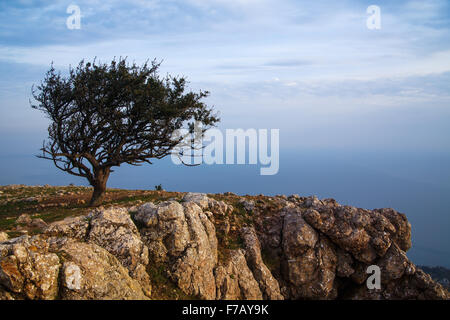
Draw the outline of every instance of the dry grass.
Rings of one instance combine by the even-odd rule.
[[[25,230],[29,233],[34,233],[38,230],[31,230],[16,223],[16,219],[22,214],[28,214],[33,218],[41,218],[47,223],[64,219],[69,216],[74,216],[86,214],[93,209],[87,206],[92,193],[92,188],[76,186],[64,186],[60,187],[46,186],[31,186],[15,185],[13,186],[0,186],[0,231],[7,231],[11,236],[19,234]],[[163,201],[172,198],[177,199],[181,199],[182,193],[160,191],[142,190],[107,189],[103,206],[106,207],[118,205],[128,207],[141,203],[150,201],[155,202]]]

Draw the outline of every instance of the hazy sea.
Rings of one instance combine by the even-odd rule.
[[[161,184],[165,190],[216,193],[229,191],[239,194],[263,194],[270,195],[283,194],[316,195],[320,198],[334,198],[340,203],[369,209],[387,207],[391,207],[406,214],[412,226],[412,238],[413,246],[407,254],[414,263],[422,265],[450,267],[450,173],[450,154],[419,152],[380,152],[307,149],[296,151],[281,149],[280,154],[280,169],[278,174],[273,176],[260,176],[258,165],[205,165],[194,167],[176,166],[168,159],[157,161],[152,165],[145,165],[141,167],[121,166],[110,177],[108,187],[132,189],[154,189],[155,185]],[[32,156],[38,152],[39,144],[25,137],[21,140],[16,137],[13,143],[4,135],[0,140],[0,145],[4,146],[0,152],[0,184],[57,185],[66,185],[70,183],[81,185],[88,185],[83,179],[68,175],[56,169],[50,162]]]

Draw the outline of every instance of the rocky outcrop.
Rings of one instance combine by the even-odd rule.
[[[165,277],[187,296],[211,299],[449,299],[449,293],[410,261],[405,252],[411,247],[411,228],[405,216],[392,209],[367,210],[340,205],[331,199],[320,200],[315,197],[286,196],[244,198],[230,193],[215,200],[204,194],[187,193],[181,200],[171,200],[158,203],[146,203],[128,210],[124,208],[97,208],[86,216],[69,218],[46,226],[42,234],[9,239],[7,235],[0,233],[0,299],[147,299],[152,297],[152,282],[161,281],[152,277],[155,266],[163,267],[157,277]],[[380,269],[380,287],[371,288],[366,283],[373,267]],[[33,222],[24,215],[20,220],[28,224]]]
[[[222,201],[218,201],[214,199],[210,198],[205,194],[199,193],[187,193],[182,200],[184,202],[192,202],[197,204],[203,210],[213,212],[217,215],[221,216],[233,213],[233,206],[226,203]]]
[[[257,282],[264,299],[277,300],[282,300],[283,296],[281,295],[279,285],[277,281],[273,276],[268,268],[264,263],[261,254],[261,246],[255,230],[251,227],[244,227],[241,232],[241,236],[244,242],[245,255],[247,263],[252,272],[254,277]]]
[[[16,219],[16,223],[20,225],[20,226],[24,226],[29,227],[35,229],[43,229],[48,226],[47,225],[44,220],[40,219],[42,218],[37,218],[33,219],[27,214],[22,214]],[[29,199],[25,199],[26,202]],[[21,228],[18,229],[21,230]]]
[[[58,298],[58,280],[61,263],[57,254],[48,250],[48,243],[37,238],[31,239],[25,236],[0,243],[0,284],[8,291],[12,294],[20,294],[29,299],[42,299],[46,300]]]
[[[114,256],[118,258],[122,265],[128,269],[131,277],[139,281],[145,293],[149,296],[151,295],[151,286],[150,279],[145,269],[149,262],[148,255],[148,249],[140,238],[139,232],[136,226],[132,220],[127,210],[123,208],[102,210],[93,213],[90,217],[90,222],[88,232],[86,236],[87,242],[96,244],[105,249]]]
[[[411,246],[411,227],[404,215],[392,209],[368,210],[345,206],[341,206],[331,199],[321,201],[314,197],[294,201],[295,206],[287,205],[283,215],[282,246],[283,258],[281,262],[285,269],[283,277],[287,284],[288,298],[295,298],[333,299],[338,297],[350,299],[449,299],[448,292],[423,274],[407,257],[405,253]],[[369,289],[366,283],[369,265],[379,267],[381,276],[381,289]]]
[[[57,239],[39,235],[33,237],[23,236],[0,244],[0,284],[9,295],[4,297],[9,299],[15,298],[41,299],[46,300],[59,299],[146,299],[141,286],[138,281],[132,279],[128,272],[115,257],[104,249],[94,244],[76,241],[72,239]]]
[[[127,268],[130,276],[141,284],[143,290],[147,296],[151,296],[151,282],[146,270],[148,263],[148,249],[141,240],[139,232],[126,209],[122,208],[95,210],[85,217],[68,218],[62,221],[54,223],[45,230],[45,234],[53,237],[74,239],[98,245],[106,250],[120,261],[123,267]]]
[[[282,232],[282,265],[284,277],[288,285],[288,296],[293,299],[306,298],[318,299],[321,298],[335,298],[337,294],[335,279],[335,272],[337,260],[333,244],[324,236],[318,232],[305,221],[299,208],[295,207],[287,210],[284,218],[284,222]]]
[[[0,242],[2,242],[7,241],[9,237],[8,238],[8,234],[4,232],[0,232]]]
[[[174,200],[157,205],[147,204],[139,208],[135,220],[144,226],[141,230],[142,237],[150,249],[150,256],[157,261],[168,264],[168,274],[186,294],[200,297],[206,299],[214,299],[216,295],[214,275],[213,271],[217,263],[217,240],[214,226],[208,217],[196,203],[192,202],[179,203]]]
[[[131,278],[127,269],[123,267],[120,261],[106,250],[94,244],[75,242],[70,242],[60,248],[59,253],[64,257],[61,272],[60,298],[65,299],[105,299],[109,300],[124,299],[147,299],[143,289],[138,281]]]
[[[239,249],[230,251],[230,256],[226,262],[218,266],[215,273],[216,277],[217,295],[216,299],[235,300],[243,299],[252,300],[261,300],[263,297],[258,283],[255,279],[247,264],[243,250]]]
[[[89,225],[89,217],[82,216],[80,217],[68,217],[61,221],[55,222],[48,226],[48,227],[45,231],[45,235],[52,236],[58,238],[70,238],[78,240],[85,240],[87,236]]]
[[[419,299],[423,300],[434,299],[449,299],[449,293],[441,285],[433,281],[431,277],[415,266],[406,256],[404,252],[400,249],[398,245],[394,243],[383,257],[378,260],[375,265],[379,266],[381,270],[381,289],[377,290],[368,290],[364,283],[346,292],[345,298],[356,299],[377,299]]]

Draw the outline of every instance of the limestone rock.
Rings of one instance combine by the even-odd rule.
[[[75,241],[60,241],[53,245],[49,244],[52,238],[38,236],[32,237],[25,236],[18,238],[12,239],[0,245],[0,287],[7,289],[8,294],[1,293],[0,297],[7,299],[12,298],[11,293],[22,298],[33,299],[146,299],[145,291],[138,281],[131,278],[127,269],[123,267],[118,260],[104,249],[94,244],[83,243]],[[58,278],[61,273],[61,285],[58,284]]]
[[[308,209],[303,215],[305,220],[313,227],[327,236],[336,244],[345,251],[349,252],[358,260],[365,263],[370,263],[378,257],[383,256],[391,245],[392,241],[407,242],[407,240],[402,238],[407,236],[406,230],[401,234],[389,220],[383,215],[375,211],[371,211],[345,206],[334,208],[335,207],[319,206]],[[392,213],[392,215],[400,215],[397,213]]]
[[[87,238],[88,242],[94,243],[104,248],[115,256],[121,261],[123,265],[133,271],[138,264],[148,265],[148,249],[141,240],[139,232],[129,215],[127,210],[123,208],[114,208],[112,209],[102,210],[93,215],[91,219],[89,233]]]
[[[411,246],[411,226],[407,219],[405,215],[398,212],[392,209],[386,208],[388,209],[378,209],[373,212],[378,212],[386,218],[387,218],[390,223],[394,226],[395,230],[393,234],[393,240],[397,243],[401,250],[406,252]]]
[[[47,223],[43,220],[39,218],[35,218],[37,219],[32,219],[31,224],[30,222],[30,227],[39,229],[43,229],[47,227]]]
[[[148,256],[148,249],[142,241],[138,230],[136,226],[133,222],[128,212],[125,208],[113,208],[109,209],[100,210],[93,214],[91,218],[87,240],[88,242],[97,244],[112,254],[121,261],[122,265],[130,271],[130,275],[141,283],[147,293],[151,293],[151,288],[150,279],[144,270],[149,261]]]
[[[70,243],[60,248],[60,252],[64,257],[64,261],[62,269],[63,278],[61,292],[61,298],[75,300],[83,299],[108,300],[136,299],[137,300],[147,299],[138,281],[131,278],[127,269],[111,254],[104,249],[94,244],[76,242]]]
[[[247,263],[251,270],[255,279],[258,283],[261,291],[265,299],[276,300],[282,300],[283,297],[280,292],[279,284],[273,276],[270,271],[264,263],[261,256],[261,247],[256,232],[253,228],[243,228],[241,232],[241,237],[243,238]]]
[[[188,192],[190,193],[185,194],[182,200],[185,202],[193,202],[195,203],[203,209],[205,209],[209,208],[209,199],[206,194],[202,193],[194,193]]]
[[[363,300],[437,300],[450,299],[450,293],[438,283],[432,280],[430,276],[423,272],[422,270],[413,268],[414,269],[410,269],[410,274],[406,273],[402,276],[396,279],[388,281],[386,280],[382,282],[381,289],[368,290],[365,283],[364,283],[349,290],[347,292],[342,298],[346,299]]]
[[[71,239],[86,241],[99,245],[118,258],[122,265],[128,269],[131,276],[139,281],[146,294],[150,295],[151,291],[151,286],[150,279],[144,268],[148,263],[148,249],[142,241],[139,232],[137,228],[131,219],[127,210],[123,208],[113,208],[111,209],[96,209],[87,216],[66,218],[62,221],[53,223],[46,228],[45,233],[53,238],[51,240],[52,245],[60,246],[62,242],[72,241]]]
[[[37,238],[31,239],[27,237],[22,237],[17,241],[7,244],[7,254],[0,257],[0,284],[13,293],[21,294],[30,299],[55,299],[58,294],[58,277],[60,266],[60,262],[58,256],[54,253],[48,252],[48,247],[44,242]]]
[[[343,278],[349,278],[354,274],[355,274],[354,264],[354,260],[351,254],[339,248],[337,248],[336,253],[337,258],[336,275]]]
[[[283,267],[285,278],[288,284],[289,297],[295,299],[303,298],[318,299],[333,299],[337,296],[335,281],[334,283],[337,258],[332,243],[324,236],[320,234],[303,219],[301,210],[296,208],[288,210],[284,218],[282,243],[284,252]]]
[[[258,282],[256,281],[247,265],[243,250],[240,249],[236,250],[232,250],[228,253],[231,255],[226,263],[218,266],[215,272],[217,291],[217,299],[232,300],[237,300],[241,299],[250,300],[261,300],[263,296],[259,288]]]
[[[239,204],[248,212],[252,212],[254,210],[255,206],[255,202],[252,200],[248,200],[244,198],[239,201]]]
[[[186,294],[213,300],[216,296],[213,270],[217,262],[217,240],[214,226],[208,217],[196,203],[191,201],[181,204],[175,201],[169,201],[156,205],[146,204],[140,207],[136,216],[136,220],[145,227],[140,231],[143,238],[149,248],[151,257],[158,261],[164,261],[169,264],[169,275]]]
[[[320,205],[323,203],[315,196],[309,196],[304,202],[304,206],[309,207],[307,208]]]
[[[200,193],[187,193],[183,198],[183,202],[191,202],[195,203],[204,210],[208,210],[215,214],[222,216],[228,214],[230,214],[233,210],[233,206],[229,205],[222,201],[218,201],[214,199],[209,198],[206,194]]]
[[[160,247],[153,242],[160,242],[170,256],[179,256],[185,249],[190,239],[189,231],[184,212],[183,206],[179,203],[175,201],[161,202],[157,207],[152,203],[142,205],[138,210],[135,220],[142,225],[141,234],[143,239],[150,248],[155,248]],[[162,249],[155,253],[152,249],[150,254],[155,256],[160,256],[163,260],[167,257],[159,251]]]
[[[0,288],[0,300],[15,300],[12,294],[9,292],[5,290],[1,287]]]
[[[51,224],[45,229],[44,233],[50,236],[61,237],[67,237],[79,240],[83,240],[86,238],[89,226],[89,219],[85,215],[80,217],[70,217],[63,219],[65,220],[55,222]]]
[[[9,238],[7,233],[5,232],[0,232],[0,242],[3,242],[8,240],[8,238]]]
[[[147,203],[128,209],[115,207],[96,209],[86,216],[69,218],[45,226],[43,221],[23,215],[18,218],[18,224],[45,229],[43,234],[31,237],[26,235],[9,240],[5,233],[0,233],[0,299],[145,299],[151,296],[151,280],[148,273],[154,265],[162,266],[168,278],[187,295],[206,299],[449,299],[449,293],[407,258],[406,251],[411,247],[411,227],[404,215],[392,209],[367,210],[338,204],[335,200],[296,196],[259,197],[255,201],[232,194],[232,201],[252,215],[244,216],[234,213],[232,205],[209,197],[205,194],[187,193],[181,202],[175,200],[158,203]],[[381,274],[381,289],[367,289],[368,266],[379,266]]]
[[[30,216],[27,214],[22,214],[16,219],[16,223],[20,224],[24,224],[26,225],[30,224],[32,220]]]

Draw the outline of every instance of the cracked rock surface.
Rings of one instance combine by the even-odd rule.
[[[156,203],[148,202],[129,210],[122,207],[101,208],[95,209],[85,216],[73,217],[49,224],[41,234],[10,239],[6,233],[0,233],[0,299],[152,299],[152,285],[158,287],[163,278],[188,297],[208,299],[449,299],[449,293],[408,259],[406,252],[411,246],[411,227],[404,215],[392,209],[368,210],[341,205],[332,199],[319,200],[315,197],[286,196],[270,197],[240,197],[230,193],[227,198],[214,199],[206,194],[187,193],[180,199]],[[366,282],[369,276],[367,268],[375,265],[381,270],[381,289],[368,289]]]

